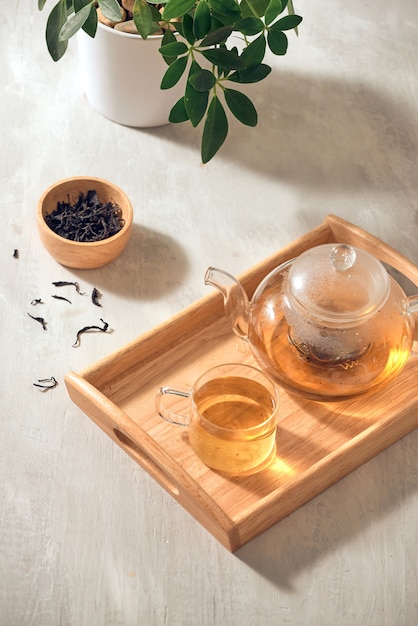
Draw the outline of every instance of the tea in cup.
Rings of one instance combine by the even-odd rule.
[[[156,405],[159,415],[171,423],[188,427],[189,442],[196,455],[208,466],[219,471],[233,474],[248,473],[264,468],[275,452],[275,445],[279,398],[277,387],[268,376],[256,368],[246,365],[233,363],[217,366],[209,370],[198,378],[190,389],[179,387],[161,387],[156,396]],[[174,395],[189,399],[189,416],[174,412],[170,408],[173,404],[169,397]]]

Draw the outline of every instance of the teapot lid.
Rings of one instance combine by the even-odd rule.
[[[386,301],[390,290],[390,280],[385,268],[375,257],[360,249],[344,244],[325,244],[309,249],[294,260],[289,270],[288,283],[290,292],[301,306],[310,314],[325,321],[339,323],[355,322],[371,316],[379,310]]]

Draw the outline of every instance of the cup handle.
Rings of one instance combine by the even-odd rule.
[[[183,415],[172,411],[166,406],[167,396],[173,395],[185,398],[190,398],[191,392],[190,390],[184,387],[178,387],[174,388],[166,386],[160,388],[156,395],[155,402],[156,400],[156,408],[158,413],[163,419],[172,424],[183,426],[188,426],[190,422],[190,419]]]

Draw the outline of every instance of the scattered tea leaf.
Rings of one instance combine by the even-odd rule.
[[[42,325],[43,329],[43,330],[47,330],[47,324],[44,319],[45,318],[32,316],[29,312],[28,315],[28,316],[36,321]]]
[[[56,287],[70,286],[74,286],[78,294],[83,295],[88,295],[84,292],[81,292],[79,284],[77,281],[72,282],[70,281],[56,281],[51,283]]]
[[[99,301],[99,299],[103,296],[95,286],[92,291],[92,295],[91,297],[93,304],[97,306],[102,307],[102,305]]]
[[[58,384],[57,380],[53,377],[49,377],[51,378],[42,379],[38,379],[37,383],[33,383],[34,386],[39,388],[44,392],[51,389],[55,388]]]
[[[31,305],[33,305],[44,304],[42,300],[40,299],[42,298],[36,298],[38,299],[34,299],[31,301]]]
[[[103,324],[103,328],[97,325],[86,326],[79,330],[77,333],[76,341],[74,342],[73,347],[78,347],[80,344],[80,339],[81,335],[88,332],[93,331],[107,332],[108,331],[109,323],[105,322],[101,317],[100,320]]]
[[[51,297],[55,299],[62,300],[67,302],[71,304],[72,304],[70,300],[62,296],[56,295],[52,295]]]

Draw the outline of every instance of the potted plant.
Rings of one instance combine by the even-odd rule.
[[[261,81],[269,75],[271,67],[264,62],[267,49],[277,56],[286,54],[288,46],[287,31],[297,28],[303,18],[295,14],[292,0],[162,0],[96,0],[58,0],[48,16],[46,34],[48,50],[55,61],[59,60],[66,51],[69,38],[81,29],[91,37],[95,37],[100,13],[113,24],[124,20],[123,12],[128,8],[127,16],[138,32],[138,36],[145,40],[162,31],[159,50],[167,66],[160,85],[162,90],[169,90],[184,80],[184,92],[171,109],[168,121],[175,123],[190,121],[194,128],[203,123],[201,150],[202,163],[206,163],[215,155],[226,139],[228,132],[227,112],[247,126],[257,125],[257,112],[250,98],[235,87]],[[38,0],[38,8],[42,10],[47,0]]]

